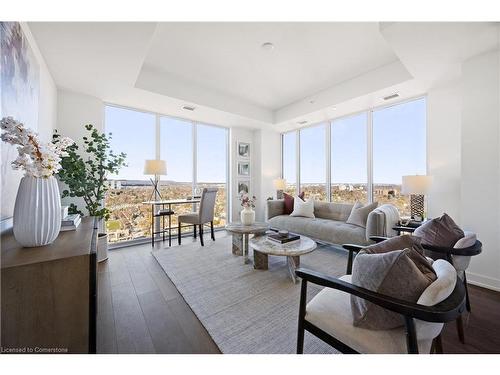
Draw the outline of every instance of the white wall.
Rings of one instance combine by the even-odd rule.
[[[464,228],[475,231],[483,244],[483,252],[472,259],[468,274],[469,280],[483,285],[489,286],[500,290],[500,189],[500,106],[500,74],[499,51],[494,51],[470,59],[464,62],[462,69],[463,82],[462,91],[462,127],[461,188],[461,220]]]
[[[431,193],[427,196],[428,202],[428,217],[437,217],[446,212],[458,222],[460,222],[460,187],[461,165],[461,84],[459,80],[442,87],[430,90],[427,97],[427,148],[428,174],[434,177]]]
[[[87,135],[87,131],[83,126],[87,124],[92,124],[100,131],[104,131],[104,103],[100,99],[83,94],[76,93],[64,90],[58,90],[57,123],[57,129],[58,133],[71,138],[81,145],[83,142],[82,137]],[[74,202],[85,214],[83,198],[71,198],[67,197],[62,200],[62,205],[68,205]],[[61,192],[65,188],[64,185],[60,185]]]
[[[276,191],[273,184],[273,180],[280,177],[281,169],[281,136],[279,132],[272,130],[256,130],[254,133],[254,141],[256,153],[255,166],[255,182],[256,186],[255,188],[257,200],[256,215],[256,220],[261,221],[265,221],[266,211],[266,198],[271,197],[276,198]]]

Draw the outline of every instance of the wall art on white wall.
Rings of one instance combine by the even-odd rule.
[[[240,161],[239,163],[238,161],[238,175],[243,176],[250,176],[250,163],[248,162],[244,162]]]
[[[40,67],[19,22],[0,22],[0,52],[1,66],[0,89],[1,94],[0,113],[0,118],[11,116],[33,130],[38,130],[39,73]],[[1,207],[0,220],[3,221],[13,216],[14,206],[17,192],[23,173],[19,170],[12,170],[11,163],[17,156],[16,147],[2,142],[1,149],[0,181],[1,187]]]
[[[240,142],[238,144],[238,156],[242,158],[250,158],[250,143]]]
[[[248,194],[250,190],[250,181],[248,180],[242,180],[238,181],[238,193],[246,193]]]

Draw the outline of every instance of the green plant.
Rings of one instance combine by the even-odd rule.
[[[108,187],[106,175],[111,174],[117,174],[121,167],[126,166],[125,160],[126,156],[124,153],[116,154],[112,151],[110,146],[111,134],[100,133],[92,124],[88,124],[84,127],[90,134],[83,137],[83,152],[79,152],[79,145],[75,143],[66,149],[67,156],[62,157],[61,164],[62,167],[58,174],[59,179],[69,187],[62,192],[62,197],[82,197],[90,216],[95,216],[99,218],[107,220],[111,211],[102,205]],[[72,213],[76,213],[83,214],[76,205],[72,203],[69,210]],[[53,143],[57,144],[62,137],[56,131],[53,135]],[[82,154],[86,156],[86,160],[82,155]]]

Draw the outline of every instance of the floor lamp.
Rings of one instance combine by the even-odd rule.
[[[424,175],[412,175],[408,176],[402,176],[402,194],[410,195],[410,200],[411,218],[417,221],[422,221],[424,218],[425,209],[424,204],[425,195],[428,193],[432,182],[432,177]]]
[[[162,199],[161,194],[158,188],[159,179],[158,176],[167,174],[166,166],[166,162],[163,160],[146,160],[144,167],[144,174],[154,176],[154,179],[150,178],[153,188],[149,201],[150,200]]]

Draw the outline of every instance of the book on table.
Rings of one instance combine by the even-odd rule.
[[[80,225],[81,221],[81,216],[78,214],[71,214],[62,219],[61,223],[61,227],[60,231],[65,231],[76,230],[76,228]]]
[[[280,244],[284,244],[300,240],[300,236],[296,234],[292,234],[290,233],[285,236],[284,236],[277,234],[269,234],[267,235],[267,239],[273,242]]]

